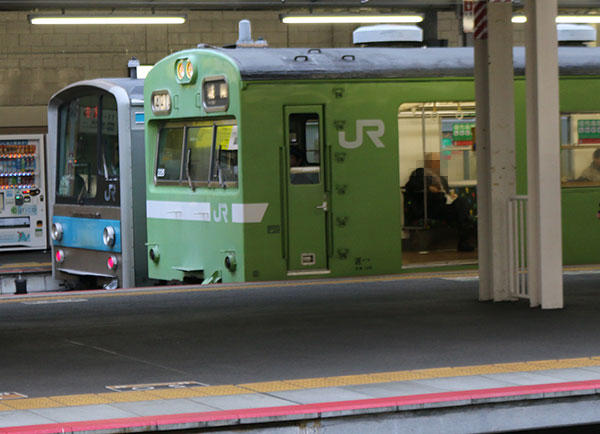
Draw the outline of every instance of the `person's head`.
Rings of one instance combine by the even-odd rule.
[[[304,155],[301,149],[297,148],[299,147],[292,146],[291,148],[290,146],[290,166],[292,167],[301,166],[304,162]]]
[[[439,174],[440,170],[440,153],[438,152],[429,152],[425,154],[424,168],[433,170],[434,172]]]
[[[595,150],[593,154],[593,165],[598,169],[600,169],[600,148],[599,148]]]

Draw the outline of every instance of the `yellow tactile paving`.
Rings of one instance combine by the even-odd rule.
[[[53,396],[46,398],[25,398],[0,401],[0,411],[25,410],[40,408],[46,408],[126,402],[133,402],[208,396],[218,396],[242,394],[300,390],[311,388],[320,388],[415,380],[431,378],[448,378],[460,376],[481,375],[499,373],[521,372],[573,368],[584,368],[590,366],[600,366],[600,356],[593,357],[509,363],[416,370],[317,378],[300,379],[279,381],[248,383],[236,385],[202,386],[177,389],[166,389],[102,393],[96,394]]]
[[[184,398],[205,396],[202,392],[198,390],[200,388],[182,388],[178,389],[174,388],[172,389],[162,389],[152,390],[144,392],[146,394],[151,396],[155,396],[161,399],[177,399]]]
[[[512,372],[512,371],[502,367],[491,365],[481,365],[477,366],[472,366],[464,367],[452,368],[450,376],[464,376],[479,375],[492,374]]]
[[[258,392],[266,392],[264,393],[281,391],[300,390],[304,388],[287,382],[281,381],[274,381],[272,382],[262,382],[241,384],[237,386]]]
[[[370,374],[370,376],[379,382],[392,382],[403,381],[416,380],[429,378],[433,377],[427,373],[419,371],[399,371],[395,372],[380,373]]]
[[[560,361],[570,367],[581,367],[596,366],[600,366],[600,358],[576,358],[572,359],[561,359]]]
[[[12,409],[21,410],[25,410],[45,408],[51,408],[62,407],[63,405],[56,401],[52,400],[48,398],[27,398],[23,399],[16,399],[3,402],[3,404]]]
[[[243,389],[243,388],[231,385],[225,385],[221,386],[214,386],[194,387],[189,389],[198,390],[202,396],[214,396],[235,395],[253,393],[247,389]]]
[[[161,398],[155,395],[151,395],[144,391],[129,391],[125,392],[116,392],[102,393],[97,395],[101,397],[107,399],[112,402],[134,402],[141,401],[160,400]]]
[[[377,379],[370,375],[366,374],[362,374],[360,375],[352,375],[346,376],[330,377],[330,378],[343,384],[344,385],[359,385],[377,383],[386,382],[386,380],[381,379]]]
[[[52,266],[51,262],[28,262],[24,263],[13,263],[0,265],[0,269],[9,269],[27,267],[29,267]]]
[[[286,380],[285,383],[289,383],[302,388],[313,388],[336,387],[345,385],[339,381],[338,382],[334,376],[330,378],[316,378],[304,379]]]
[[[114,402],[95,394],[82,394],[80,395],[73,395],[53,396],[48,398],[59,403],[65,406],[74,406],[89,405],[104,404]]]

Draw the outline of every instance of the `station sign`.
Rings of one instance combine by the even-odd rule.
[[[474,4],[476,0],[463,0],[463,31],[466,33],[472,33],[474,28]]]

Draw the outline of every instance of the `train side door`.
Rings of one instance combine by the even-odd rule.
[[[285,120],[285,142],[284,151],[286,164],[284,173],[287,196],[287,250],[288,274],[313,274],[327,272],[327,238],[326,226],[328,207],[325,185],[323,157],[324,157],[323,110],[322,106],[288,106],[284,108]]]

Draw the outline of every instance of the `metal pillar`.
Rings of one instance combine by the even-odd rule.
[[[560,183],[559,126],[558,49],[555,20],[557,12],[557,0],[527,0],[525,4],[528,20],[526,26],[526,76],[527,98],[527,144],[528,178],[527,236],[528,248],[528,283],[531,307],[541,305],[542,309],[563,308],[561,197]]]
[[[487,39],[477,39],[478,31],[477,13],[476,11],[475,48],[475,70],[477,122],[476,130],[477,156],[478,243],[480,284],[479,300],[487,300],[502,301],[510,298],[509,291],[508,239],[506,234],[508,199],[516,194],[514,104],[514,78],[512,44],[512,8],[510,3],[488,3],[487,8]]]

